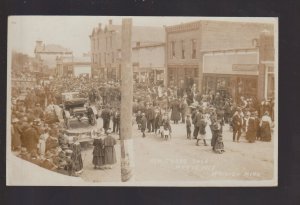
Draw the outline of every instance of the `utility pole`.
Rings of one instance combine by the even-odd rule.
[[[122,53],[121,60],[122,64],[121,71],[121,105],[120,128],[121,150],[121,178],[122,182],[133,181],[134,179],[134,164],[133,155],[134,155],[133,151],[132,128],[132,112],[133,90],[133,70],[131,60],[131,45],[132,23],[132,19],[128,18],[122,19]]]

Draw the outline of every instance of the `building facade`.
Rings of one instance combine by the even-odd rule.
[[[59,57],[72,58],[73,54],[74,53],[70,50],[59,45],[53,44],[44,44],[43,41],[36,41],[36,45],[34,51],[36,61],[38,65],[38,71],[42,73],[46,72],[55,71],[56,65],[56,59]]]
[[[93,77],[101,79],[105,81],[110,80],[120,80],[121,61],[122,33],[122,25],[114,25],[111,19],[103,28],[101,22],[97,27],[93,29],[91,36],[90,34],[91,50],[92,74]],[[131,42],[132,48],[138,45],[148,45],[160,43],[164,43],[164,29],[159,27],[132,26],[132,38]]]
[[[259,39],[256,39],[256,48],[241,49],[219,50],[205,52],[203,55],[203,71],[202,92],[207,94],[212,92],[213,93],[219,92],[222,95],[233,97],[233,99],[238,100],[241,96],[254,98],[260,100],[274,98],[275,85],[274,76],[274,37],[269,32],[265,31],[260,34]]]
[[[134,76],[134,80],[139,83],[162,84],[164,80],[165,60],[165,44],[163,43],[156,43],[152,44],[147,44],[143,45],[139,44],[132,48],[132,57]]]
[[[82,76],[82,75],[91,77],[92,72],[91,71],[91,60],[90,56],[74,57],[64,57],[60,56],[62,57],[57,57],[56,62],[57,63],[56,68],[56,77],[60,78],[69,77],[78,77]]]
[[[267,24],[243,22],[237,22],[215,21],[205,20],[165,27],[166,33],[166,72],[165,79],[166,85],[170,86],[189,87],[195,84],[200,91],[206,91],[203,85],[205,84],[203,76],[203,65],[204,54],[209,55],[209,52],[213,52],[220,51],[229,50],[256,48],[257,45],[255,45],[263,31],[267,31],[273,33],[274,29],[272,24]]]

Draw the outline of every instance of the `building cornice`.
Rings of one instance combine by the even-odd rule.
[[[172,33],[188,31],[195,30],[199,29],[201,25],[201,21],[198,21],[194,22],[187,23],[171,26],[166,26],[165,29],[167,33]]]

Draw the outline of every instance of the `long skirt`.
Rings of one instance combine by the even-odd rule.
[[[222,140],[218,139],[217,139],[215,144],[213,148],[214,151],[218,153],[222,153],[224,150],[224,144]]]
[[[95,166],[101,166],[105,165],[105,160],[104,156],[93,156],[93,161],[92,161]]]
[[[260,136],[262,141],[271,141],[271,130],[268,122],[263,122],[260,130]]]
[[[116,158],[116,154],[114,146],[106,146],[105,149],[105,164],[107,165],[111,165],[116,163],[117,162]]]
[[[253,131],[247,131],[246,134],[246,138],[250,143],[255,142],[257,131],[255,130]]]

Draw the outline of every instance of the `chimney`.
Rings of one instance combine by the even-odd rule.
[[[109,19],[109,25],[112,25],[112,19]]]

